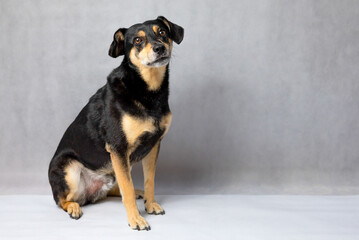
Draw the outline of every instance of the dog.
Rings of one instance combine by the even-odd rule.
[[[174,42],[180,45],[184,36],[184,29],[161,16],[158,18],[134,25],[128,28],[120,28],[115,32],[108,54],[114,58],[124,55],[122,63],[110,73],[107,79],[107,83],[94,94],[65,132],[51,161],[49,167],[48,176],[55,202],[74,219],[79,219],[82,215],[81,206],[89,203],[93,203],[108,196],[121,196],[127,212],[128,225],[133,229],[142,230],[150,230],[150,226],[140,214],[136,202],[136,198],[143,198],[147,214],[165,214],[163,208],[155,201],[154,188],[155,169],[161,141],[169,128],[172,117],[168,102],[169,92],[169,63]],[[131,174],[131,166],[142,160],[144,176],[144,191],[134,189]]]

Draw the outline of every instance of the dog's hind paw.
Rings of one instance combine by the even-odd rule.
[[[143,199],[144,197],[144,191],[139,189],[135,189],[136,200],[137,199]]]
[[[145,207],[146,212],[149,214],[160,215],[164,215],[165,213],[164,209],[157,203],[155,202],[150,203],[146,202]]]
[[[83,214],[80,206],[77,202],[73,202],[69,204],[67,208],[67,211],[71,218],[74,219],[78,220]]]

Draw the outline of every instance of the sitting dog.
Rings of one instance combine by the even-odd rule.
[[[142,230],[150,230],[150,226],[140,214],[136,202],[136,197],[143,197],[147,214],[165,214],[163,208],[155,201],[154,192],[154,183],[156,162],[160,147],[160,142],[168,130],[172,118],[168,103],[169,89],[169,64],[173,43],[181,44],[184,34],[184,29],[161,16],[156,19],[133,25],[129,28],[121,28],[116,31],[108,54],[114,58],[124,55],[121,65],[109,74],[106,85],[96,92],[65,132],[50,163],[48,174],[55,202],[73,218],[78,220],[82,215],[81,206],[89,203],[93,203],[109,195],[116,196],[121,196],[126,209],[129,226],[133,229]],[[133,184],[131,176],[131,165],[142,160],[144,176],[144,191],[135,190]]]

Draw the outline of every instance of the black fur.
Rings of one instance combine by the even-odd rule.
[[[64,179],[65,176],[64,169],[70,161],[76,160],[91,170],[96,170],[103,167],[111,161],[109,154],[104,147],[107,142],[120,156],[124,157],[128,144],[121,125],[121,119],[124,113],[139,117],[150,116],[155,120],[156,132],[145,134],[140,137],[140,144],[133,152],[130,156],[131,163],[139,161],[146,156],[162,135],[164,130],[159,127],[159,123],[161,118],[170,111],[168,103],[169,89],[169,73],[167,64],[165,75],[160,88],[155,91],[149,91],[145,82],[142,78],[134,64],[130,61],[129,54],[131,50],[134,46],[133,41],[134,34],[140,29],[148,30],[152,24],[157,24],[170,33],[169,38],[173,37],[173,41],[178,43],[182,41],[183,37],[183,29],[175,24],[171,25],[169,30],[162,17],[141,24],[137,24],[127,29],[121,28],[115,33],[114,38],[109,50],[109,55],[113,57],[125,55],[121,65],[112,71],[108,77],[106,85],[99,89],[90,99],[88,103],[82,110],[65,132],[53,157],[50,163],[49,170],[49,181],[52,188],[54,200],[58,203],[60,197],[63,197],[68,187]],[[143,104],[144,108],[140,108],[135,102]],[[119,31],[122,35],[123,39],[118,35]]]

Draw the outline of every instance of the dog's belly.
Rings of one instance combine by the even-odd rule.
[[[83,172],[83,177],[85,185],[85,189],[84,193],[86,196],[86,200],[89,202],[94,202],[107,196],[107,194],[116,183],[116,181],[114,175],[105,173],[100,170],[98,171],[94,171],[86,169],[84,169]]]

